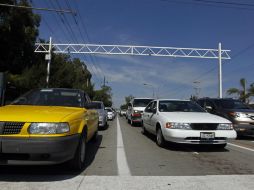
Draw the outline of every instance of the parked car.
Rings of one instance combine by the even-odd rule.
[[[226,146],[226,144],[228,141],[236,138],[236,133],[230,121],[224,118],[208,113],[198,105],[196,103],[186,100],[157,99],[151,102],[145,109],[143,115],[143,120],[142,133],[146,133],[149,132],[156,135],[156,142],[160,147],[164,146],[166,141],[178,143],[197,144],[213,144],[221,148]]]
[[[236,131],[238,136],[247,135],[254,135],[254,109],[250,108],[247,104],[245,104],[239,100],[232,99],[226,98],[221,99],[215,98],[202,98],[197,101],[198,104],[206,110],[211,113],[214,114],[221,116],[229,120],[233,123],[233,126]]]
[[[142,120],[142,115],[145,108],[148,104],[149,103],[155,99],[149,98],[133,98],[128,105],[128,108],[126,114],[126,118],[131,125],[133,125],[137,123],[141,124]]]
[[[105,107],[105,109],[107,112],[107,119],[109,120],[113,120],[114,118],[114,112],[112,108],[110,107]]]
[[[87,110],[88,109],[92,109],[96,110],[99,114],[99,127],[102,128],[106,128],[107,126],[107,111],[105,109],[104,103],[101,101],[94,101],[86,105]]]
[[[98,113],[95,111],[85,109],[85,104],[90,102],[90,99],[86,93],[80,90],[68,89],[51,88],[49,89],[34,89],[16,99],[9,105],[0,107],[0,130],[1,158],[0,165],[13,164],[54,164],[63,163],[67,161],[73,169],[80,170],[84,165],[86,153],[86,143],[91,140],[96,140],[98,128]]]

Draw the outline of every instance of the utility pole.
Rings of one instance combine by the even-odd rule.
[[[147,86],[151,86],[153,91],[152,97],[155,98],[155,94],[154,87],[153,85],[148,83],[145,83],[142,85]]]
[[[103,86],[104,88],[105,86],[105,81],[106,83],[105,78],[105,77],[104,75]]]
[[[52,57],[51,53],[52,55],[52,37],[50,37],[49,46],[48,54],[46,54],[45,59],[46,60],[48,60],[47,69],[46,83],[47,87],[46,85],[47,89],[49,87],[49,83],[50,71],[51,57]]]
[[[219,70],[218,77],[219,84],[218,89],[219,87],[218,94],[219,98],[222,98],[222,60],[221,47],[221,43],[219,43],[218,50],[219,67]]]
[[[103,86],[103,88],[106,87],[106,83],[108,83],[108,81],[106,81],[106,77],[104,75],[103,84],[102,88]]]

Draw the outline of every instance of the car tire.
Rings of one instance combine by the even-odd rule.
[[[142,122],[141,124],[141,132],[143,135],[147,135],[147,133],[148,133],[143,124]]]
[[[224,144],[218,144],[217,143],[216,148],[220,149],[224,149],[225,148],[227,144],[226,143]]]
[[[156,144],[160,147],[164,147],[166,143],[162,133],[161,128],[158,128],[156,132]]]
[[[92,142],[96,142],[98,139],[98,127],[97,129],[93,136],[91,140]]]
[[[73,159],[69,161],[69,164],[70,168],[76,171],[79,171],[84,168],[85,163],[86,151],[86,134],[84,131],[81,135],[78,146],[77,148]]]

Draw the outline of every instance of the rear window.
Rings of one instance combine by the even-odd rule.
[[[133,103],[133,107],[145,107],[154,99],[134,99]]]

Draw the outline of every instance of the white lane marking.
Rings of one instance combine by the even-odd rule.
[[[254,152],[254,149],[252,149],[238,145],[230,143],[226,143],[229,145],[233,146],[247,150]]]
[[[121,176],[131,176],[131,173],[129,169],[128,165],[124,148],[124,146],[123,142],[121,129],[118,117],[117,115],[117,159],[118,175]]]

